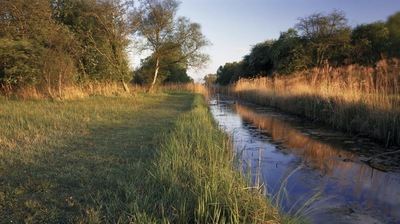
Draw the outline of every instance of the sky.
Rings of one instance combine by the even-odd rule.
[[[195,81],[201,81],[206,74],[215,74],[218,68],[228,62],[240,61],[245,55],[250,53],[251,46],[264,41],[279,38],[280,33],[294,27],[300,17],[304,17],[317,12],[329,13],[336,9],[342,11],[348,20],[348,24],[352,27],[362,24],[366,24],[381,21],[386,21],[388,17],[400,11],[400,0],[182,0],[178,12],[178,16],[184,16],[201,25],[203,33],[213,44],[202,51],[209,54],[211,59],[208,64],[207,68],[199,70],[189,70],[188,73]]]

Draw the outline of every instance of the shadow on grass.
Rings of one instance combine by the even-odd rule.
[[[145,204],[147,187],[146,183],[153,161],[157,159],[162,141],[163,133],[170,131],[174,126],[177,116],[191,107],[193,100],[193,94],[162,95],[162,100],[149,104],[145,104],[137,113],[131,114],[125,111],[113,116],[121,118],[89,125],[88,132],[84,135],[65,141],[62,147],[50,149],[45,153],[36,156],[31,163],[3,167],[0,179],[0,223],[59,223],[98,222],[125,223],[130,221],[132,211],[141,211],[141,203]]]

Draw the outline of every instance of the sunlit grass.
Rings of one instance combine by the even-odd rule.
[[[259,193],[246,188],[248,184],[232,165],[233,157],[229,141],[213,121],[203,100],[197,95],[181,92],[172,94],[158,93],[152,95],[138,94],[134,96],[114,97],[99,96],[87,98],[51,102],[46,100],[28,101],[11,101],[1,98],[0,120],[0,223],[148,223],[227,222],[233,223],[252,222],[257,223],[281,221],[286,223],[287,217],[281,216]]]
[[[324,122],[336,128],[357,134],[366,135],[377,139],[386,145],[400,145],[400,93],[399,89],[400,79],[399,60],[382,60],[374,67],[365,67],[357,65],[335,68],[329,67],[313,69],[288,76],[280,76],[240,80],[230,90],[235,96],[261,104],[276,107],[289,112],[301,115],[314,120]]]
[[[247,188],[249,184],[233,166],[233,156],[230,143],[225,135],[217,127],[213,121],[208,110],[200,98],[196,98],[193,110],[181,117],[173,134],[168,136],[157,167],[156,180],[161,180],[165,184],[159,184],[167,188],[160,189],[161,197],[171,199],[165,201],[172,203],[164,207],[164,212],[174,218],[172,222],[185,223],[262,223],[282,219],[274,208],[270,207],[265,198],[256,191],[252,191]]]
[[[160,141],[160,133],[172,129],[177,116],[190,108],[193,96],[187,94],[173,95],[159,94],[155,96],[121,97],[97,97],[57,102],[41,101],[3,101],[0,110],[1,153],[0,174],[0,216],[4,222],[43,222],[47,223],[88,221],[94,219],[113,222],[128,220],[127,210],[129,194],[134,194],[137,189],[128,189],[125,184],[137,187],[135,181],[146,177],[144,163],[148,164],[158,153]]]

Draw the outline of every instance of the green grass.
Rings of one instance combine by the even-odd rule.
[[[206,105],[200,96],[188,93],[165,94],[159,93],[155,95],[141,95],[121,97],[94,97],[82,99],[51,102],[42,100],[34,101],[10,101],[0,98],[0,223],[147,223],[228,222],[232,223],[251,222],[265,222],[271,220],[288,221],[268,205],[265,198],[255,192],[246,190],[247,183],[239,173],[232,168],[232,156],[229,142],[213,121]]]

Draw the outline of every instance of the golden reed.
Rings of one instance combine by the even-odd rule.
[[[357,134],[365,135],[379,140],[387,145],[400,145],[400,81],[400,59],[379,61],[375,67],[368,67],[357,65],[335,68],[328,66],[321,68],[317,68],[301,72],[288,76],[275,75],[271,77],[264,77],[252,79],[241,79],[233,86],[229,87],[229,94],[233,95],[238,98],[248,100],[263,105],[275,107],[284,111],[304,116],[313,120],[325,122],[335,128]]]

